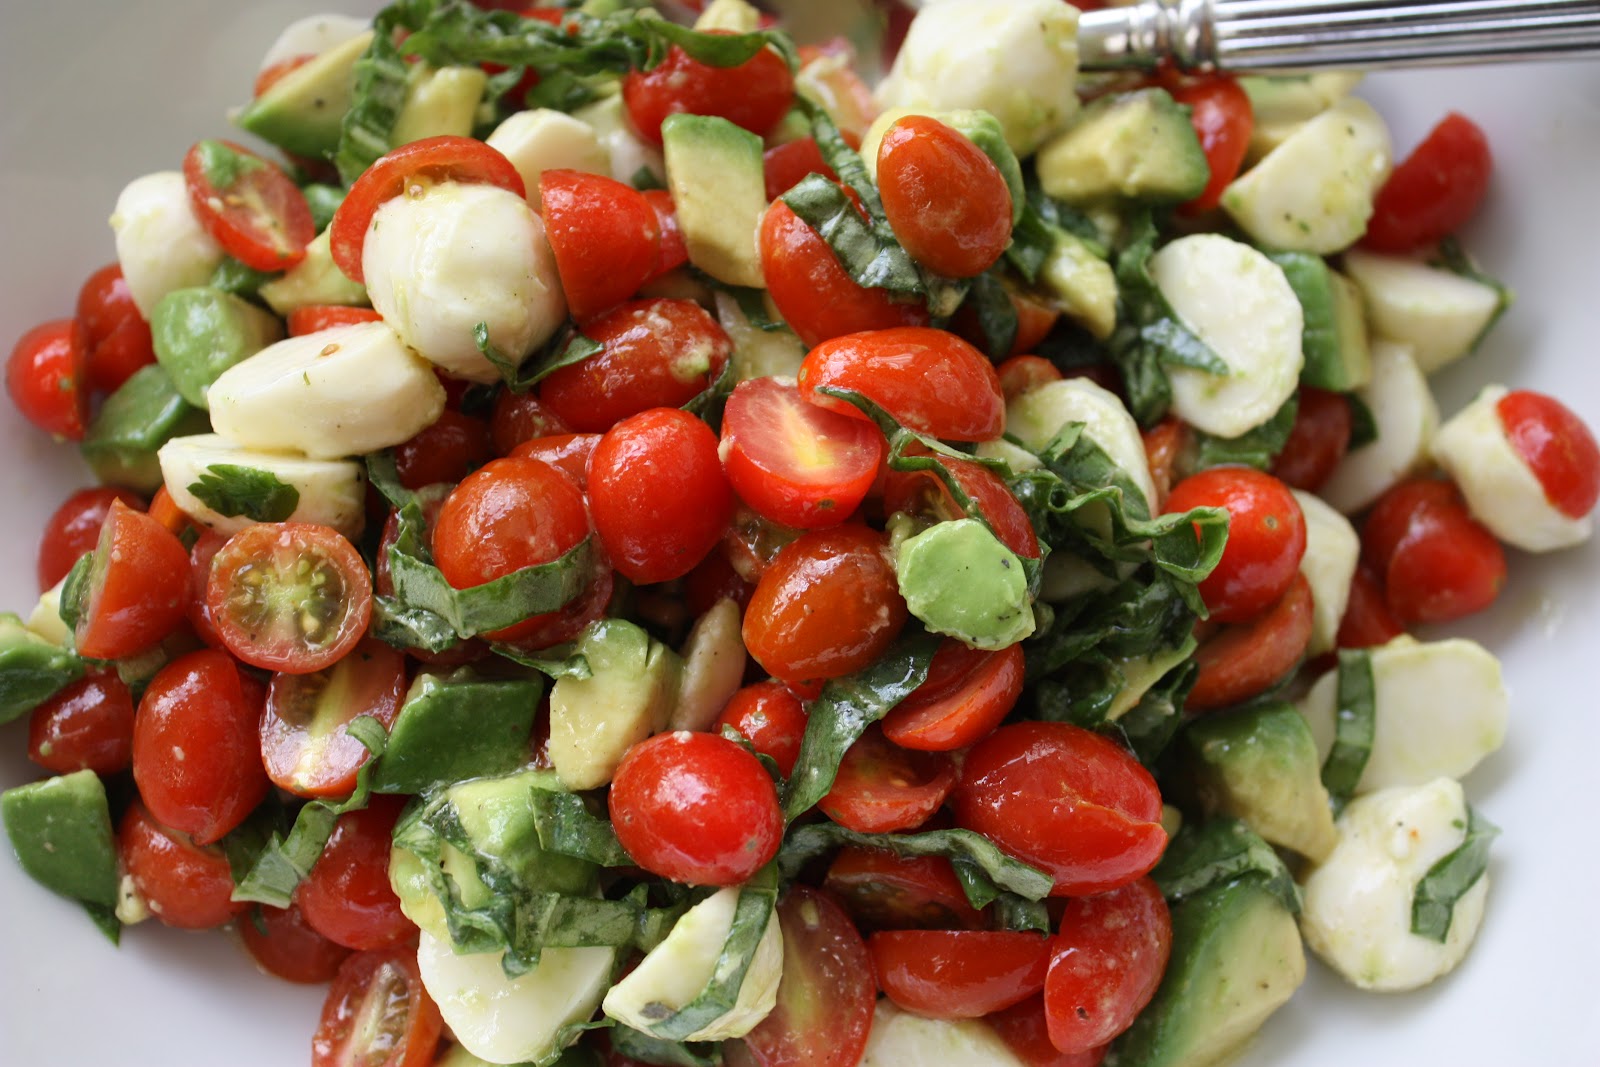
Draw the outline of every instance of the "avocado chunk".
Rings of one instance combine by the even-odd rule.
[[[285,316],[302,307],[317,305],[366,306],[369,302],[364,285],[348,278],[334,264],[331,254],[331,231],[325,229],[307,247],[305,259],[281,276],[263,284],[258,291],[260,296],[278,315]]]
[[[767,206],[761,138],[720,117],[674,114],[661,124],[668,185],[675,203],[690,263],[725,284],[763,288],[765,283],[757,245],[757,231]]]
[[[343,118],[353,102],[356,65],[371,44],[374,34],[369,31],[326,51],[285,75],[238,113],[234,120],[240,127],[293,154],[313,158],[330,158],[339,143]]]
[[[1277,702],[1199,718],[1184,733],[1188,766],[1202,804],[1209,811],[1241,819],[1265,840],[1293,850],[1320,863],[1338,843],[1327,791],[1323,785],[1316,743],[1303,717],[1290,704]]]
[[[447,675],[421,673],[411,687],[391,729],[385,753],[374,772],[372,787],[375,792],[417,794],[440,784],[507,774],[526,763],[534,717],[544,686],[540,679],[486,679],[465,668]]]
[[[17,615],[0,613],[0,723],[6,723],[25,715],[70,683],[82,677],[84,670],[82,661],[73,653],[55,645],[28,629]]]
[[[1268,257],[1280,267],[1301,304],[1304,317],[1302,347],[1305,359],[1300,378],[1304,384],[1333,391],[1348,392],[1366,385],[1371,380],[1372,364],[1362,295],[1352,281],[1328,266],[1321,256],[1303,252],[1268,253]]]
[[[413,66],[408,74],[407,96],[390,134],[391,145],[397,146],[434,136],[470,136],[473,130],[476,113],[487,82],[487,74],[479,67],[451,66],[436,69],[420,63]]]
[[[111,915],[117,903],[118,879],[117,859],[107,798],[103,784],[93,771],[85,770],[12,788],[0,795],[0,814],[21,867],[43,886],[60,895],[82,902],[102,926],[116,927]]]
[[[1003,649],[1029,636],[1035,628],[1028,591],[1028,581],[1020,559],[977,519],[967,518],[937,523],[899,543],[895,556],[895,568],[900,591],[910,612],[931,630],[952,636],[978,648]]]
[[[1062,311],[1101,341],[1109,338],[1116,325],[1118,291],[1113,267],[1081,238],[1063,230],[1056,230],[1051,250],[1040,271],[1039,280],[1041,287],[1059,303]]]
[[[183,400],[198,408],[207,408],[206,395],[212,383],[226,370],[282,338],[283,326],[276,316],[237,296],[209,286],[175,290],[164,297],[151,312],[152,345],[158,362],[166,371]]]
[[[156,452],[170,438],[210,432],[206,414],[184,400],[165,368],[156,364],[141,368],[105,400],[80,446],[84,459],[102,482],[150,494],[163,484]]]
[[[1071,126],[1040,149],[1036,166],[1042,188],[1050,196],[1077,206],[1118,197],[1166,203],[1191,199],[1203,191],[1209,179],[1209,167],[1187,112],[1163,89],[1149,88],[1106,96],[1085,107]]]
[[[571,790],[592,789],[609,782],[627,749],[667,726],[676,697],[683,662],[678,655],[633,623],[619,619],[602,619],[590,625],[577,640],[574,652],[587,663],[588,676],[568,675],[557,680],[550,693],[550,758],[562,785]]]

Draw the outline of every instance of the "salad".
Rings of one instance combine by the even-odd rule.
[[[6,793],[5,821],[22,865],[115,934],[126,921],[232,927],[266,970],[332,984],[313,1062],[595,1062],[833,1062],[1218,1063],[1299,985],[1305,943],[1358,985],[1410,989],[1458,963],[1482,916],[1488,827],[1455,783],[1501,741],[1507,704],[1494,657],[1471,641],[1411,642],[1400,631],[1481,610],[1500,592],[1504,542],[1538,552],[1582,540],[1599,470],[1592,436],[1555,400],[1500,389],[1438,426],[1423,373],[1467,354],[1507,301],[1448,238],[1481,198],[1488,158],[1470,123],[1452,116],[1391,176],[1387,132],[1342,79],[1078,86],[1088,100],[1073,107],[1070,7],[954,4],[921,17],[875,103],[838,47],[799,52],[742,5],[717,3],[697,36],[627,11],[489,15],[454,4],[386,8],[377,35],[325,18],[289,30],[239,123],[298,158],[289,167],[225,141],[198,141],[181,171],[131,182],[114,218],[120,265],[90,279],[75,322],[29,333],[7,367],[12,398],[45,431],[76,438],[109,491],[65,505],[41,552],[42,607],[5,628],[6,717],[30,716],[29,754],[55,778]],[[1405,201],[1444,158],[1470,176],[1450,197]],[[1382,828],[1398,818],[1419,844],[1399,856]],[[1039,100],[1006,94],[1019,70]],[[1261,996],[1219,1000],[1239,980]]]

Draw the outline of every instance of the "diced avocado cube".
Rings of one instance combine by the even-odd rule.
[[[369,302],[364,285],[347,278],[333,262],[331,254],[331,231],[324,230],[307,247],[305,259],[281,276],[262,285],[258,294],[277,314],[285,316],[298,308],[316,305],[363,306]]]
[[[1048,195],[1078,206],[1117,197],[1166,203],[1191,199],[1204,190],[1211,172],[1187,112],[1164,89],[1148,88],[1102,97],[1084,109],[1069,128],[1039,149],[1036,165],[1042,188]]]
[[[544,686],[538,679],[484,679],[467,668],[447,676],[421,673],[412,685],[391,730],[383,758],[374,771],[372,787],[376,792],[417,794],[439,784],[505,774],[526,763],[533,720]]]
[[[6,790],[0,797],[0,815],[22,868],[39,883],[54,892],[102,909],[113,909],[117,901],[118,875],[116,853],[107,798],[102,782],[93,771],[85,770]]]
[[[765,287],[756,234],[767,205],[761,138],[720,117],[674,114],[661,123],[668,182],[691,263],[725,284],[752,287]]]
[[[153,310],[150,319],[153,347],[158,362],[167,372],[180,397],[196,407],[205,408],[208,389],[223,372],[283,337],[283,325],[276,316],[237,296],[209,286],[175,290],[164,297]]]
[[[356,65],[371,43],[374,35],[369,31],[328,50],[282,77],[235,116],[236,125],[293,154],[313,158],[330,158],[339,143],[343,118],[353,102]]]
[[[1362,296],[1352,281],[1330,268],[1321,256],[1304,252],[1270,253],[1268,257],[1280,267],[1301,304],[1304,317],[1302,383],[1343,393],[1362,387],[1371,379],[1372,367],[1369,340]]]
[[[1060,303],[1062,311],[1098,339],[1109,338],[1116,325],[1116,307],[1118,291],[1113,268],[1079,236],[1057,229],[1053,246],[1040,271],[1039,282],[1041,288]]]
[[[169,438],[210,432],[209,422],[204,412],[185,401],[166,370],[157,363],[140,369],[107,398],[80,446],[85,460],[103,482],[150,494],[163,484],[156,452]]]
[[[407,96],[390,134],[390,142],[396,146],[431,137],[444,135],[471,136],[478,107],[487,82],[487,75],[480,67],[452,66],[435,69],[417,63],[409,74]]]
[[[1035,624],[1028,593],[1028,581],[1019,558],[978,519],[965,518],[938,523],[900,542],[895,551],[895,568],[900,591],[909,611],[933,631],[953,636],[977,648],[1002,649],[1031,635]]]
[[[0,613],[0,723],[10,722],[28,713],[68,684],[82,677],[84,670],[82,661],[73,653],[55,645],[29,630],[18,616]]]
[[[555,682],[550,695],[550,759],[564,787],[575,790],[596,788],[609,782],[628,747],[665,728],[675,702],[682,665],[680,657],[636,625],[623,619],[604,619],[590,625],[577,640],[574,650],[588,662],[589,677],[566,676]]]

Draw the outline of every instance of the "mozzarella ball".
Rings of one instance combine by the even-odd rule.
[[[184,176],[176,171],[162,171],[133,180],[120,194],[110,221],[115,237],[117,255],[130,295],[141,315],[147,320],[156,304],[172,290],[206,285],[225,255],[221,247],[204,229],[193,211]]]

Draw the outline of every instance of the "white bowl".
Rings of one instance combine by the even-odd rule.
[[[1357,993],[1316,965],[1306,987],[1268,1025],[1243,1062],[1258,1067],[1336,1067],[1430,1062],[1459,1067],[1600,1064],[1592,975],[1600,955],[1600,922],[1591,901],[1600,878],[1591,792],[1600,738],[1590,658],[1600,650],[1600,550],[1594,544],[1543,559],[1513,554],[1509,584],[1496,609],[1458,629],[1502,655],[1514,697],[1509,744],[1466,781],[1469,798],[1505,830],[1494,850],[1488,915],[1477,945],[1459,971],[1423,992],[1392,997]],[[301,0],[236,4],[188,0],[126,0],[114,5],[8,4],[0,24],[0,339],[5,345],[37,321],[70,314],[81,279],[114,256],[106,220],[120,186],[138,174],[175,167],[194,139],[229,134],[223,109],[248,97],[258,56],[291,18],[340,5]],[[1373,78],[1365,92],[1390,120],[1403,153],[1448,109],[1462,110],[1489,130],[1499,165],[1490,202],[1465,244],[1520,297],[1482,351],[1436,380],[1447,415],[1487,381],[1551,391],[1600,425],[1600,63],[1494,69]],[[111,948],[76,907],[34,886],[7,855],[0,858],[0,1061],[20,1067],[130,1063],[183,1067],[286,1067],[305,1063],[323,992],[261,976],[228,937],[143,926],[126,930],[121,950]],[[0,403],[0,546],[0,607],[26,612],[35,598],[34,555],[44,519],[61,498],[90,479],[71,448],[57,447]],[[0,728],[0,786],[35,778],[25,759],[26,724]]]

